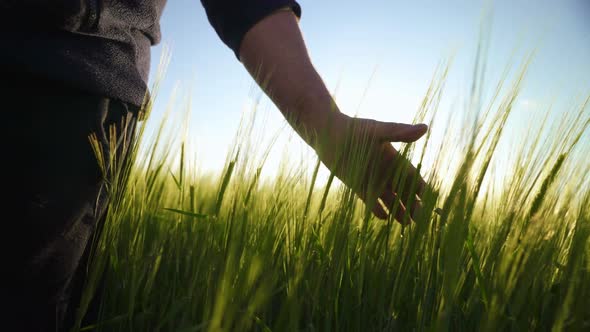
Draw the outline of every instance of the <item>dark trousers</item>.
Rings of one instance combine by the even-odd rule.
[[[3,73],[4,87],[0,88],[1,132],[2,174],[4,179],[1,185],[3,207],[0,211],[2,221],[2,273],[6,279],[2,284],[2,329],[6,331],[65,331],[70,329],[83,287],[91,241],[104,216],[108,198],[103,185],[104,178],[89,142],[89,134],[95,133],[105,153],[120,153],[125,150],[120,141],[115,152],[109,150],[109,127],[115,125],[119,137],[123,131],[132,136],[138,108],[122,102],[80,91],[68,86],[30,75]],[[122,125],[122,118],[128,119],[126,127]]]

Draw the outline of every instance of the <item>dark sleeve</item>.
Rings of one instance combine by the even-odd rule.
[[[301,9],[298,3],[293,0],[200,0],[206,11],[210,23],[217,33],[220,38],[227,46],[233,50],[235,55],[239,60],[239,49],[244,36],[255,24],[273,12],[284,7],[290,7],[297,16],[301,17]]]

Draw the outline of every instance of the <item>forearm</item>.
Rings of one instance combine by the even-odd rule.
[[[262,20],[246,33],[240,48],[240,60],[265,93],[269,96],[285,117],[306,142],[315,148],[314,134],[321,130],[331,119],[332,115],[339,113],[327,88],[311,63],[296,17],[289,11],[279,11]]]

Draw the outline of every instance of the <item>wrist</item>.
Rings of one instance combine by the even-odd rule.
[[[297,120],[294,125],[295,129],[306,142],[313,148],[318,150],[320,142],[332,136],[333,128],[338,128],[347,116],[341,112],[329,92],[324,94],[310,95],[300,98],[295,110]]]
[[[324,128],[331,119],[341,114],[335,102],[329,93],[321,94],[309,95],[299,98],[295,108],[299,118],[304,126],[311,129],[316,129]]]

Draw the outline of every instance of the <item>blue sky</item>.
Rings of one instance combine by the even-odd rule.
[[[314,64],[330,90],[334,90],[338,82],[337,102],[343,112],[386,121],[411,122],[438,63],[454,53],[455,57],[443,103],[450,113],[452,103],[465,94],[469,85],[475,46],[479,32],[482,10],[491,3],[493,10],[487,76],[492,80],[498,77],[514,52],[518,63],[526,52],[536,46],[537,51],[518,105],[521,112],[541,112],[552,99],[564,108],[573,98],[590,92],[590,0],[441,1],[426,0],[420,1],[369,0],[365,1],[300,0],[303,12],[300,24]],[[180,97],[174,112],[183,113],[183,98],[190,96],[192,101],[189,134],[196,143],[199,162],[204,169],[217,169],[222,166],[238,125],[242,113],[259,93],[245,70],[228,48],[222,44],[209,24],[199,0],[170,0],[162,18],[163,42],[153,49],[151,79],[155,78],[156,68],[164,46],[170,49],[171,59],[152,119],[152,126],[158,124],[175,85]],[[282,116],[265,97],[261,103],[267,130],[281,128]],[[288,136],[277,145],[287,144]],[[294,138],[295,145],[301,143]]]

